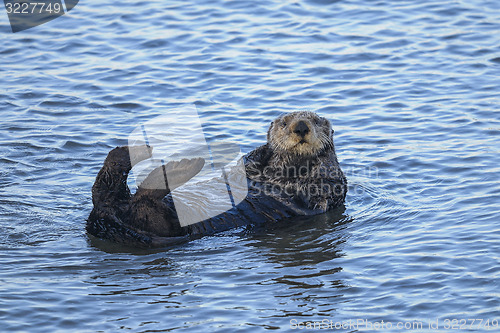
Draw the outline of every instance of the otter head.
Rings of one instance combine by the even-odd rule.
[[[331,124],[327,119],[319,116],[316,113],[308,111],[300,111],[282,115],[272,122],[268,131],[268,142],[273,151],[281,156],[298,157],[311,157],[316,156],[329,149],[333,148],[333,141]]]

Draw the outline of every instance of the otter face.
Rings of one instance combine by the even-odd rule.
[[[316,156],[325,149],[333,147],[332,131],[330,122],[325,118],[318,116],[315,112],[301,111],[282,115],[272,122],[268,132],[268,142],[274,151],[285,155],[312,156]]]

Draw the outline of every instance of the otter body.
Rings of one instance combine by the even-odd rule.
[[[158,247],[185,241],[194,238],[250,224],[258,224],[274,222],[296,216],[320,214],[343,204],[347,190],[347,181],[339,165],[335,152],[333,141],[333,132],[329,121],[312,112],[295,112],[278,117],[270,126],[266,144],[254,150],[243,157],[248,193],[245,199],[226,212],[200,222],[181,227],[174,204],[171,191],[174,187],[165,182],[163,187],[152,189],[147,185],[164,178],[165,169],[177,171],[178,177],[175,183],[182,184],[198,173],[204,165],[203,159],[184,160],[177,162],[171,162],[154,170],[138,188],[135,194],[131,195],[126,183],[131,168],[130,153],[135,147],[119,147],[112,150],[108,155],[92,189],[94,207],[87,221],[87,231],[94,236],[133,246],[144,247]],[[141,156],[136,154],[135,158],[144,159],[149,157],[146,153]],[[210,189],[200,188],[201,193]]]

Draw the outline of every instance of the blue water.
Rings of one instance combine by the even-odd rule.
[[[0,14],[0,250],[0,322],[3,331],[43,332],[74,331],[195,332],[290,331],[307,322],[347,323],[364,319],[365,325],[347,326],[340,331],[371,331],[369,323],[391,323],[378,331],[401,332],[396,323],[424,323],[413,331],[449,331],[450,319],[483,319],[454,326],[462,331],[496,331],[500,314],[500,86],[500,4],[497,0],[351,1],[306,0],[282,1],[168,1],[128,2],[82,0],[69,14],[35,28],[12,34],[6,14]],[[265,228],[235,230],[159,251],[134,251],[90,240],[85,233],[85,221],[91,209],[91,187],[106,154],[112,147],[125,144],[133,128],[166,112],[195,104],[208,139],[238,142],[245,153],[265,142],[268,123],[280,113],[295,110],[314,110],[332,120],[338,157],[350,183],[345,209],[316,217],[292,220]]]

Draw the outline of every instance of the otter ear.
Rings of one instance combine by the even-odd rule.
[[[272,129],[274,126],[276,120],[274,121],[272,121],[267,132],[267,140],[269,143],[270,139],[270,134],[272,130]]]

